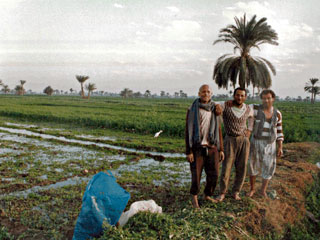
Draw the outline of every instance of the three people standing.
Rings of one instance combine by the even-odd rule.
[[[205,199],[214,202],[223,201],[227,192],[232,168],[235,164],[235,179],[232,190],[233,199],[240,200],[240,194],[246,175],[248,159],[250,153],[249,170],[251,189],[249,196],[252,197],[255,192],[255,184],[256,176],[262,171],[263,182],[261,192],[264,197],[266,197],[266,190],[268,183],[275,171],[276,159],[276,155],[281,158],[282,154],[282,144],[283,138],[281,113],[272,107],[275,99],[275,94],[270,90],[264,90],[261,95],[263,105],[248,105],[244,103],[247,97],[246,90],[242,88],[236,88],[233,95],[233,100],[216,104],[211,101],[212,91],[208,85],[202,85],[199,90],[199,98],[194,101],[187,114],[186,129],[186,149],[187,159],[190,163],[192,179],[191,193],[193,206],[197,208],[199,207],[197,195],[199,194],[201,174],[204,165],[206,177]],[[222,162],[222,172],[220,180],[220,194],[217,199],[211,198],[217,182],[219,170],[219,162]],[[222,115],[226,136],[222,145],[222,135],[218,117],[217,117],[222,111]],[[250,137],[253,130],[253,135],[250,149]]]

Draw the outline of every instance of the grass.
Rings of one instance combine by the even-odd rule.
[[[123,135],[124,131],[131,139],[126,144],[133,147],[138,146],[149,148],[157,148],[156,143],[152,140],[153,134],[161,129],[164,140],[160,149],[167,149],[173,152],[177,146],[170,148],[170,143],[174,142],[184,137],[185,119],[186,111],[192,102],[192,99],[128,99],[105,97],[96,97],[89,100],[77,97],[65,96],[16,96],[0,95],[0,116],[22,121],[27,121],[35,123],[44,122],[60,124],[69,124],[81,128],[85,127],[89,129],[94,133],[110,133],[113,135]],[[276,102],[275,106],[283,113],[283,125],[286,142],[290,142],[313,141],[320,142],[320,123],[319,119],[320,111],[320,103],[311,104],[303,102]],[[133,137],[140,135],[144,137]],[[170,141],[173,137],[175,141]],[[128,133],[134,133],[132,136]]]
[[[307,240],[311,240],[320,239],[320,222],[314,222],[311,218],[305,217],[301,222],[295,225],[289,226],[286,233],[284,238],[287,239],[298,240],[302,239]],[[306,200],[306,210],[313,214],[316,219],[320,220],[320,200],[319,202],[320,196],[320,173],[315,178],[314,184],[309,188]]]
[[[117,182],[132,194],[127,208],[135,201],[153,199],[163,208],[163,214],[138,213],[122,228],[106,227],[101,239],[225,239],[230,238],[281,239],[283,234],[265,230],[258,234],[242,221],[249,214],[254,214],[259,204],[268,207],[261,199],[251,199],[244,197],[242,202],[233,201],[229,195],[223,204],[214,204],[205,202],[203,196],[199,196],[201,208],[198,212],[191,208],[189,191],[190,177],[189,167],[184,158],[168,158],[161,162],[150,159],[144,160],[147,156],[143,154],[132,154],[97,147],[43,139],[38,137],[26,137],[22,135],[10,134],[0,131],[1,150],[0,155],[1,162],[0,169],[1,176],[0,194],[4,194],[0,200],[0,207],[5,215],[1,217],[0,239],[70,239],[80,210],[83,193],[86,186],[85,182],[70,186],[43,190],[29,194],[26,198],[7,195],[12,192],[29,189],[35,186],[45,186],[74,177],[88,177],[98,172],[110,169],[117,172]],[[85,139],[81,135],[91,135],[96,137],[109,136],[115,140],[89,140],[121,146],[161,152],[184,152],[184,136],[185,113],[192,100],[170,99],[144,99],[94,98],[85,100],[78,97],[48,96],[6,96],[0,95],[0,126],[25,129],[25,126],[7,126],[6,122],[33,124],[38,125],[27,129],[37,132],[74,139]],[[319,141],[320,122],[319,118],[320,104],[278,102],[277,106],[284,115],[284,129],[287,141]],[[311,235],[319,228],[305,219],[305,224],[293,225],[285,235],[297,239],[305,236],[315,239],[320,235]],[[319,178],[308,191],[306,208],[319,219]],[[277,169],[287,172],[296,165],[295,152],[291,153],[292,163],[283,164]],[[314,163],[319,161],[320,149],[315,149],[305,158]],[[286,179],[275,176],[274,186],[287,186],[286,182],[280,184],[276,183]],[[270,223],[261,221],[261,228],[272,229]],[[153,133],[161,129],[165,132],[155,139]],[[301,173],[311,174],[302,168]],[[287,194],[283,199],[292,197]]]

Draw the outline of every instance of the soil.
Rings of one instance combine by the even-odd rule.
[[[267,192],[276,191],[276,199],[264,199],[257,192],[253,197],[251,201],[253,205],[250,211],[240,214],[237,216],[231,215],[235,220],[235,227],[225,234],[231,239],[250,239],[252,235],[259,237],[266,235],[271,232],[283,234],[288,224],[293,224],[301,220],[305,215],[305,199],[307,187],[313,183],[313,175],[320,172],[316,165],[305,161],[310,158],[315,152],[320,150],[320,143],[306,143],[290,143],[284,145],[284,156],[277,160],[277,166],[276,173],[270,182]],[[161,189],[150,189],[146,186],[134,186],[135,190],[147,192],[153,191],[154,197],[165,206],[170,206],[174,202],[187,201],[189,198],[189,193],[172,194]],[[19,220],[10,218],[2,209],[0,204],[1,215],[0,222],[1,226],[6,226],[11,234],[18,236],[27,230],[25,226],[21,224]],[[62,230],[64,232],[67,239],[71,239],[73,232],[73,226],[65,226],[66,228]],[[248,180],[246,181],[243,188],[243,193],[248,193],[250,188]],[[257,181],[257,189],[259,189],[261,182],[258,176]],[[169,207],[168,212],[173,211]],[[227,215],[232,213],[225,212]],[[14,188],[20,189],[19,186]]]
[[[310,158],[313,153],[320,150],[320,144],[312,142],[313,143],[289,143],[284,146],[284,150],[285,154],[282,158],[277,160],[277,166],[276,173],[269,184],[268,191],[276,191],[277,197],[279,199],[264,199],[256,193],[252,198],[254,206],[252,211],[245,216],[237,220],[238,226],[256,236],[262,236],[272,232],[282,234],[288,224],[294,224],[305,216],[305,197],[308,185],[312,184],[314,180],[313,175],[317,174],[319,170],[316,165],[305,161]],[[238,232],[229,235],[232,239],[245,238],[245,235],[241,234]],[[245,192],[249,192],[249,184],[247,181],[243,188]],[[257,183],[257,189],[258,190],[261,184]]]

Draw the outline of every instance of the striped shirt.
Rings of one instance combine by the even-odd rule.
[[[277,116],[276,123],[277,121],[276,128],[277,128],[276,135],[276,140],[278,141],[282,141],[284,140],[284,136],[282,126],[282,115],[280,111],[278,109],[277,111]],[[265,120],[262,133],[262,137],[266,137],[266,140],[271,135],[270,131],[271,125],[271,119],[266,119],[266,122]],[[254,111],[254,118],[256,118],[257,117],[259,105],[257,104],[251,104],[250,108],[251,107],[252,107]]]

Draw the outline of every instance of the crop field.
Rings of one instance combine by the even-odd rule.
[[[1,96],[0,109],[0,116],[12,118],[21,121],[56,123],[68,123],[75,126],[96,128],[101,129],[111,129],[131,133],[137,133],[145,135],[153,134],[161,129],[164,136],[172,138],[180,138],[184,136],[184,131],[186,111],[193,99],[127,99],[98,97],[88,100],[77,97],[68,97],[26,96],[22,98],[14,96]],[[283,113],[283,121],[284,133],[286,137],[286,142],[290,142],[313,141],[320,142],[320,103],[313,104],[302,102],[276,102],[275,106]]]
[[[163,214],[137,214],[122,228],[106,227],[102,239],[281,239],[290,227],[298,220],[305,221],[302,217],[301,209],[319,209],[319,203],[314,200],[319,191],[319,186],[307,197],[307,187],[315,181],[318,170],[313,163],[320,161],[320,104],[281,102],[275,104],[283,114],[284,133],[286,138],[284,159],[279,161],[276,174],[271,183],[270,191],[276,191],[278,198],[265,200],[258,196],[253,199],[244,197],[250,186],[246,179],[241,203],[231,199],[229,195],[224,203],[218,204],[206,203],[200,195],[201,210],[197,211],[191,208],[189,191],[190,183],[190,173],[189,166],[184,157],[184,128],[186,111],[193,99],[129,99],[98,97],[89,100],[65,96],[0,96],[0,212],[1,216],[0,239],[71,239],[76,220],[81,208],[82,198],[87,183],[96,172],[111,170],[116,177],[119,184],[132,195],[127,207],[134,201],[153,199],[163,208]],[[158,130],[164,130],[158,139],[153,136]]]

